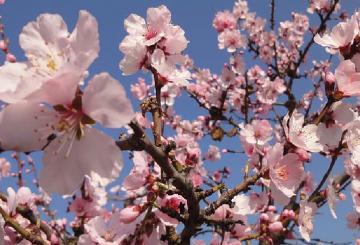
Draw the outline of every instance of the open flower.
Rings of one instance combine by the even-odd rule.
[[[79,18],[75,28],[72,33],[68,32],[66,24],[60,15],[54,14],[43,14],[38,17],[37,20],[26,25],[20,35],[19,40],[21,48],[25,51],[25,55],[28,59],[26,62],[8,63],[0,67],[0,76],[2,80],[0,87],[0,100],[9,103],[13,103],[19,101],[40,88],[43,84],[62,73],[64,69],[75,68],[82,77],[89,66],[97,56],[99,51],[99,41],[97,23],[95,18],[86,11],[82,10],[79,13]]]
[[[124,75],[130,75],[143,68],[143,67],[148,68],[150,64],[154,66],[158,65],[162,66],[154,68],[164,77],[171,81],[172,81],[178,78],[184,80],[182,77],[186,76],[189,77],[190,72],[181,70],[177,71],[175,68],[175,64],[179,64],[181,65],[185,63],[185,58],[181,53],[187,46],[188,42],[185,37],[185,32],[178,26],[171,24],[171,13],[164,4],[156,8],[149,8],[147,12],[147,17],[146,21],[141,17],[135,14],[131,14],[123,23],[128,34],[121,42],[118,49],[126,56],[121,61],[119,65]],[[151,56],[155,56],[155,58],[158,62],[154,63]],[[159,53],[158,49],[160,49],[163,54]],[[165,57],[166,55],[166,64],[165,62]],[[156,48],[154,52],[154,47]]]
[[[312,202],[303,201],[301,202],[300,203],[300,208],[298,220],[299,226],[300,235],[306,240],[304,241],[310,242],[310,237],[313,231],[314,226],[313,225],[312,221],[315,214],[317,210],[317,207],[316,203]]]
[[[80,186],[85,175],[89,175],[94,180],[103,185],[107,184],[118,175],[123,163],[119,150],[112,138],[90,126],[98,122],[106,127],[117,128],[126,125],[134,116],[130,102],[127,98],[123,87],[107,73],[102,73],[93,77],[83,92],[78,87],[78,76],[68,73],[60,76],[44,84],[41,89],[30,96],[28,101],[22,101],[8,106],[1,112],[0,129],[1,146],[6,150],[16,150],[20,151],[37,150],[45,147],[43,159],[44,167],[41,172],[39,182],[46,192],[58,192],[62,194],[71,194]],[[38,103],[43,102],[52,107],[52,109]]]
[[[356,68],[354,63],[350,60],[343,60],[336,69],[335,72],[336,81],[338,89],[342,92],[344,96],[359,96],[360,94],[360,72],[356,71]]]
[[[283,127],[287,138],[289,142],[298,147],[305,150],[312,152],[319,152],[323,150],[323,146],[320,142],[320,139],[318,135],[318,127],[314,124],[309,124],[303,127],[304,121],[304,115],[303,115],[295,110],[292,113],[291,118],[288,113],[283,120]]]
[[[284,150],[282,145],[279,143],[272,147],[265,157],[266,163],[269,168],[270,184],[272,195],[276,201],[282,202],[283,199],[285,204],[287,200],[294,195],[296,190],[299,186],[303,178],[304,172],[304,167],[297,154],[293,153],[289,153],[285,155],[283,155]]]
[[[24,205],[30,205],[32,201],[32,195],[31,190],[27,187],[20,187],[18,191],[16,193],[10,186],[7,190],[8,195],[7,204],[8,211],[10,215],[11,215],[16,213],[16,209],[19,204]]]
[[[359,34],[359,29],[357,20],[355,15],[345,22],[342,22],[338,24],[332,29],[331,33],[326,33],[322,35],[318,34],[314,37],[314,41],[320,45],[326,47],[326,51],[332,54],[334,54],[349,46],[353,41],[355,37]]]

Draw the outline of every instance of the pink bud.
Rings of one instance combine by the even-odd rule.
[[[12,63],[16,62],[16,58],[13,54],[9,53],[6,54],[6,59],[7,61]]]
[[[0,49],[2,50],[6,50],[7,48],[6,42],[4,40],[0,40]]]
[[[310,160],[311,154],[310,155],[307,151],[300,148],[296,148],[295,153],[297,154],[301,161],[306,162]]]
[[[289,210],[288,214],[288,218],[291,219],[295,219],[296,214],[295,213],[293,210]]]
[[[268,214],[264,213],[263,212],[260,216],[260,220],[264,222],[266,222],[270,219],[269,218]]]
[[[130,206],[126,207],[120,211],[120,218],[119,216],[120,221],[126,224],[133,222],[139,215],[140,213],[140,207],[138,206]]]
[[[336,79],[333,73],[331,72],[327,72],[325,75],[325,81],[330,84],[331,84],[335,83]]]
[[[285,209],[282,213],[282,216],[286,218],[287,218],[289,214],[289,210]]]
[[[51,245],[57,245],[61,243],[59,243],[59,239],[55,234],[51,234],[51,238],[50,239]]]
[[[268,206],[267,210],[270,212],[275,212],[276,211],[276,207],[272,205]]]
[[[346,195],[343,193],[339,193],[339,195],[338,196],[341,201],[347,200],[346,199]]]
[[[276,222],[270,224],[269,227],[269,231],[271,232],[278,233],[282,231],[283,230],[283,226],[281,222],[280,221],[276,221]]]
[[[6,0],[0,0],[0,5],[4,4]]]

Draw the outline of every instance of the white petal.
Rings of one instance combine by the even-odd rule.
[[[43,163],[44,167],[41,172],[39,180],[41,187],[48,193],[57,192],[63,195],[71,194],[79,188],[85,175],[100,177],[100,181],[102,185],[106,185],[118,176],[123,166],[123,162],[121,154],[113,139],[94,128],[87,128],[85,131],[85,135],[80,140],[74,139],[69,156],[65,158],[65,156],[69,148],[65,146],[57,155],[55,151],[59,150],[60,144],[59,140],[54,140],[44,151]]]
[[[42,14],[37,18],[36,22],[31,22],[24,27],[19,37],[19,41],[21,48],[25,51],[26,55],[29,59],[36,58],[40,58],[47,59],[51,50],[56,50],[59,52],[61,52],[66,44],[66,39],[69,35],[66,24],[63,20],[61,16],[56,14]]]
[[[26,97],[27,100],[40,102],[47,103],[51,105],[55,105],[59,104],[70,105],[75,96],[76,91],[78,87],[78,84],[81,79],[80,74],[75,72],[70,72],[64,71],[64,72],[51,79],[44,83],[38,90]]]
[[[92,118],[102,124],[103,126],[113,128],[117,128],[125,126],[132,119],[135,117],[130,100],[126,97],[126,93],[124,89],[119,82],[106,73],[102,73],[95,76],[89,83],[84,92],[83,99],[83,111]]]
[[[2,80],[0,87],[0,100],[9,103],[14,103],[24,98],[31,93],[40,87],[42,83],[42,79],[35,73],[30,69],[26,63],[16,62],[18,63],[7,63],[0,67],[0,76]]]
[[[27,152],[40,150],[47,144],[47,137],[40,139],[43,135],[41,135],[35,131],[44,128],[45,128],[49,118],[47,117],[44,118],[38,115],[44,114],[40,111],[47,109],[45,107],[33,102],[22,101],[17,103],[9,105],[0,112],[0,145],[5,150],[11,150]]]
[[[71,43],[71,53],[70,55],[71,59],[70,63],[74,64],[78,69],[82,71],[86,71],[90,65],[98,55],[100,48],[99,40],[98,25],[96,19],[88,12],[82,9],[79,13],[79,17],[75,28],[70,37]]]
[[[8,199],[7,197],[7,202],[8,212],[10,213],[14,211],[15,211],[17,204],[16,193],[12,187],[8,187],[7,189]]]
[[[131,14],[125,19],[124,23],[124,27],[127,32],[131,34],[137,35],[141,35],[145,34],[146,30],[146,25],[145,20],[140,16],[135,14]]]

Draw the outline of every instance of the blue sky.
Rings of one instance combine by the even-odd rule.
[[[140,72],[132,76],[124,77],[117,66],[123,55],[118,51],[118,44],[126,34],[123,27],[123,21],[131,12],[145,17],[147,8],[164,4],[171,10],[173,23],[179,25],[185,30],[186,36],[190,42],[185,52],[191,56],[198,67],[210,68],[213,73],[220,73],[223,65],[229,58],[228,53],[217,48],[217,33],[212,27],[212,20],[217,11],[225,9],[232,9],[233,1],[225,0],[169,1],[133,1],[113,0],[101,1],[89,0],[65,1],[45,0],[7,0],[6,4],[0,7],[0,14],[3,18],[7,34],[11,41],[11,49],[20,60],[24,58],[23,53],[18,44],[18,36],[25,24],[36,19],[38,15],[45,12],[61,14],[72,31],[78,17],[79,10],[86,9],[97,18],[99,26],[101,50],[99,56],[91,66],[89,70],[91,76],[103,71],[107,71],[121,82],[128,92],[128,96],[132,98],[134,108],[138,108],[138,101],[134,100],[129,91],[130,84],[137,81],[137,77],[145,75]],[[338,212],[339,220],[333,220],[326,206],[321,210],[316,222],[317,226],[315,230],[314,237],[337,241],[352,241],[354,233],[346,229],[345,214],[351,210],[351,198],[348,194],[348,200],[338,206]],[[276,21],[291,19],[291,11],[306,13],[306,0],[277,0]],[[212,170],[228,165],[234,172],[233,180],[237,174],[241,176],[241,169],[244,164],[244,158],[236,155],[224,156],[219,165],[213,165],[206,163]],[[185,98],[181,98],[182,103],[176,105],[176,111],[185,117],[194,118],[204,111],[189,108],[196,108],[196,104]],[[249,3],[251,11],[256,11],[258,15],[266,18],[270,16],[269,0],[254,0]],[[311,170],[317,172],[316,176],[324,172],[329,161],[325,161],[322,157],[313,157]],[[300,80],[295,83],[294,89],[297,95],[311,89],[311,81]],[[327,59],[328,56],[322,48],[314,47],[312,55],[307,58],[309,62],[312,58]],[[220,146],[232,149],[240,149],[239,139],[231,139]],[[343,1],[343,9],[348,10],[350,14],[358,7],[357,1]],[[56,205],[60,213],[64,213],[64,203],[57,198]],[[121,176],[126,176],[132,164],[127,161]],[[0,182],[0,190],[4,192],[9,182]],[[250,55],[247,59],[247,68],[254,64]],[[340,172],[342,168],[342,161],[338,161],[336,171]],[[206,150],[210,141],[205,138],[203,150]],[[318,24],[318,19],[311,17],[311,25]],[[111,131],[115,138],[120,130]],[[229,185],[234,185],[235,181],[231,181]],[[152,83],[148,78],[146,83]],[[39,163],[39,157],[34,157]]]

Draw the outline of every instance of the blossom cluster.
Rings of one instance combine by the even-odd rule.
[[[13,151],[12,159],[0,158],[0,178],[17,178],[18,190],[7,187],[7,193],[0,193],[0,244],[191,244],[205,244],[205,238],[199,235],[210,231],[211,244],[239,244],[243,241],[257,240],[264,244],[281,244],[288,240],[304,240],[311,243],[315,229],[314,220],[322,206],[326,203],[333,218],[346,218],[348,229],[360,231],[360,123],[359,104],[352,99],[360,94],[360,12],[339,14],[340,21],[330,30],[326,29],[328,21],[340,11],[339,0],[310,0],[307,10],[310,14],[317,13],[321,25],[314,27],[308,15],[292,11],[290,20],[276,22],[274,15],[276,8],[274,0],[270,4],[271,17],[268,21],[251,11],[246,0],[236,0],[232,10],[218,11],[211,22],[218,36],[218,48],[227,52],[229,58],[218,75],[207,68],[197,67],[191,57],[185,53],[188,42],[183,29],[172,22],[170,10],[164,5],[148,8],[146,18],[131,13],[124,21],[126,35],[118,46],[123,57],[118,66],[124,76],[142,71],[152,76],[151,83],[141,76],[130,86],[131,93],[140,103],[139,109],[134,109],[121,83],[105,71],[89,78],[88,69],[101,52],[97,19],[87,11],[81,10],[74,30],[70,32],[59,14],[42,14],[23,28],[18,39],[27,59],[23,61],[9,58],[8,43],[0,40],[0,47],[8,57],[0,69],[0,99],[3,104],[0,113],[0,152]],[[66,211],[71,213],[71,219],[57,217],[51,207],[53,193],[58,193],[68,202]],[[329,60],[314,60],[311,67],[303,67],[310,48],[317,45],[330,54]],[[194,104],[194,118],[184,118],[179,112],[181,95]],[[339,217],[335,205],[346,200],[345,190],[349,187],[352,205],[346,217]],[[317,163],[312,160],[316,155],[330,161],[326,172],[320,176],[312,170]],[[294,90],[293,83],[310,81],[312,89],[303,95]],[[130,170],[124,178],[118,178],[125,162],[120,151],[128,151]],[[124,130],[117,140],[105,133],[102,127]],[[39,150],[42,157],[40,173],[31,155]],[[23,171],[34,179],[34,186],[28,185],[23,180]],[[333,70],[331,56],[339,55],[339,62]],[[334,164],[340,164],[343,172],[335,173]],[[233,157],[232,169],[228,161],[230,154],[242,157]],[[13,162],[17,162],[18,171],[14,171]],[[27,161],[22,160],[23,153],[28,155]],[[324,103],[315,109],[316,102]]]

